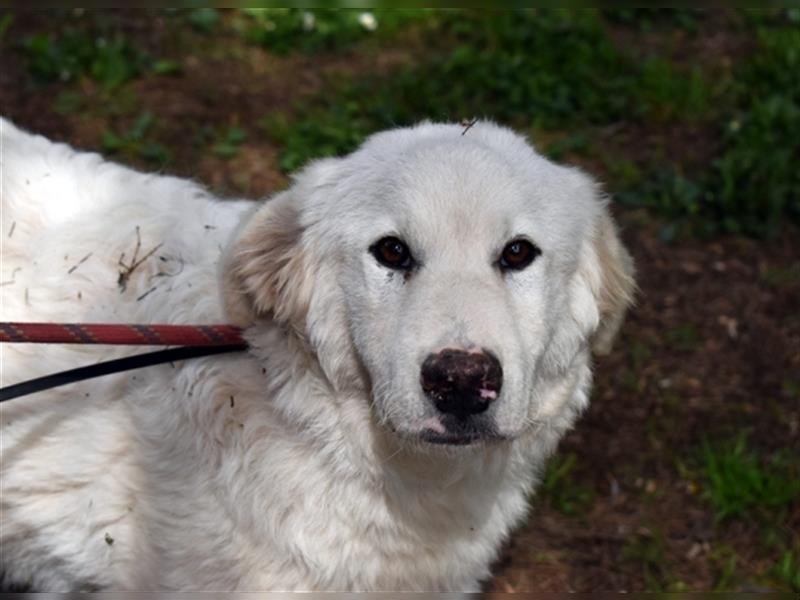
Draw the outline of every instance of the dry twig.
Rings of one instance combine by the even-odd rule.
[[[465,118],[460,121],[460,125],[465,128],[464,129],[461,134],[463,136],[477,123],[478,119],[474,118],[470,119]]]
[[[93,253],[91,252],[85,256],[76,264],[71,267],[68,271],[68,274],[72,274],[77,268],[85,262],[91,257]]]
[[[122,267],[117,282],[121,293],[125,291],[128,282],[131,276],[136,269],[156,252],[163,244],[163,242],[158,244],[154,247],[141,258],[137,260],[138,254],[141,248],[140,226],[136,226],[137,243],[129,265],[124,262],[125,252],[122,253],[118,262],[119,266]]]
[[[158,288],[156,287],[158,286],[154,286],[141,295],[136,299],[137,302],[142,300],[149,295]]]

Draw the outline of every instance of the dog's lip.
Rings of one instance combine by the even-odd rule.
[[[494,442],[499,442],[509,439],[504,436],[494,433],[485,432],[485,433],[474,432],[466,433],[440,433],[428,430],[420,433],[418,436],[420,440],[436,445],[441,445],[464,446],[477,443]]]

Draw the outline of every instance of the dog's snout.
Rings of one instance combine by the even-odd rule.
[[[423,390],[440,412],[463,418],[485,411],[498,396],[502,385],[503,372],[499,360],[489,352],[470,352],[454,349],[446,349],[434,354],[429,355],[423,363],[421,369],[421,383]]]

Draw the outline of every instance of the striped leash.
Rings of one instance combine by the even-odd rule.
[[[246,350],[248,346],[241,335],[241,329],[228,325],[149,325],[127,324],[79,324],[0,322],[0,343],[41,343],[173,346],[179,347],[103,362],[46,376],[0,388],[0,402],[58,386],[108,374],[174,361]]]

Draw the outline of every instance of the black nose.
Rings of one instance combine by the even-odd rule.
[[[498,396],[502,385],[502,368],[498,359],[489,352],[469,352],[453,349],[445,349],[438,353],[429,355],[423,363],[421,369],[421,384],[424,392],[434,403],[437,409],[443,413],[451,414],[462,419],[485,411]]]

